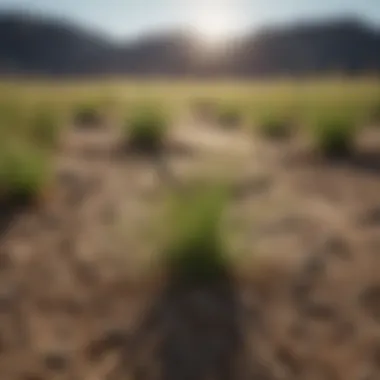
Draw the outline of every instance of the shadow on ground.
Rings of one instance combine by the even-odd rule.
[[[26,205],[22,202],[8,200],[0,201],[0,237],[4,235],[9,229],[17,218],[17,216],[21,213],[26,209]]]
[[[347,164],[354,168],[367,172],[378,175],[380,175],[380,151],[375,151],[367,151],[356,154],[351,157],[347,159]]]
[[[380,175],[380,150],[368,149],[360,150],[350,155],[333,157],[323,157],[312,152],[299,151],[284,157],[284,162],[293,166],[312,165],[351,169],[375,175]]]
[[[242,359],[244,355],[242,333],[242,307],[228,275],[225,274],[212,283],[202,285],[190,284],[183,284],[175,280],[171,281],[148,312],[140,325],[129,342],[128,349],[124,357],[125,370],[131,373],[132,378],[144,380],[175,380],[179,379],[188,380],[215,379],[229,380],[246,378],[248,374],[248,368]]]

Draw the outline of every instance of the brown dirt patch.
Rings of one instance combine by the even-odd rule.
[[[242,132],[203,128],[192,122],[180,126],[173,132],[172,143],[193,153],[185,155],[174,149],[168,151],[160,161],[134,158],[123,158],[116,154],[119,138],[114,129],[71,130],[57,156],[57,190],[44,206],[15,216],[2,232],[0,251],[0,376],[5,379],[121,379],[130,378],[153,379],[247,378],[274,379],[377,379],[380,375],[379,357],[380,337],[379,308],[380,278],[377,270],[380,250],[380,177],[376,171],[345,163],[340,165],[320,164],[301,159],[289,160],[291,145],[271,145],[247,136]],[[213,287],[183,289],[161,288],[154,277],[145,276],[142,270],[156,252],[154,233],[150,228],[168,191],[174,187],[188,184],[200,174],[228,177],[236,182],[236,193],[229,210],[230,242],[236,255],[239,278],[235,281],[225,280]]]

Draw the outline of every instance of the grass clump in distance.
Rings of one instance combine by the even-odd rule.
[[[75,107],[73,112],[74,122],[77,126],[81,127],[88,128],[96,127],[100,125],[102,121],[102,116],[100,106],[95,102],[83,102],[85,103],[79,104]]]
[[[371,117],[372,121],[378,124],[380,124],[380,95],[379,95],[373,105],[371,111]]]
[[[171,280],[183,284],[203,284],[217,281],[227,273],[229,268],[225,244],[221,230],[221,222],[227,197],[227,192],[224,187],[218,186],[200,188],[190,194],[181,195],[176,198],[172,205],[170,222],[171,234],[164,253],[164,259]]]
[[[161,108],[148,105],[150,106],[139,106],[132,110],[126,122],[125,131],[127,143],[127,148],[135,152],[146,154],[156,153],[163,149],[168,130],[168,118]]]
[[[291,137],[294,131],[292,127],[291,122],[288,117],[284,115],[275,113],[267,113],[262,115],[258,124],[258,128],[260,135],[268,139],[275,140],[283,140],[287,139]]]
[[[59,118],[56,112],[52,109],[46,107],[38,109],[31,115],[30,120],[30,124],[29,128],[30,136],[33,142],[37,145],[44,148],[53,148],[58,144],[60,135],[60,129]]]
[[[51,178],[50,161],[46,151],[37,148],[30,145],[18,142],[7,144],[2,144],[0,155],[0,202],[8,204],[28,204],[39,199],[43,194]]]
[[[240,124],[242,120],[242,116],[241,111],[238,106],[232,105],[224,105],[226,104],[219,106],[217,120],[223,128],[231,128],[236,127]]]
[[[0,102],[0,143],[4,142],[10,137],[18,134],[23,135],[27,133],[26,127],[28,119],[27,118],[28,113],[27,108],[23,102],[19,102],[13,99],[8,99],[10,100]]]
[[[315,121],[312,130],[315,148],[322,155],[329,158],[337,158],[346,157],[352,154],[354,149],[357,131],[356,125],[354,121],[347,117],[326,114]]]

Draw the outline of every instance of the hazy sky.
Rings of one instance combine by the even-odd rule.
[[[258,27],[262,25],[304,19],[330,17],[349,15],[359,16],[380,26],[380,0],[0,0],[0,10],[7,9],[22,9],[62,17],[93,28],[98,28],[116,36],[133,36],[137,34],[163,28],[168,29],[180,26],[191,26],[205,36],[212,38],[219,38],[226,34],[241,32],[245,29]]]

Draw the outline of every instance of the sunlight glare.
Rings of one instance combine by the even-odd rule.
[[[228,37],[230,33],[228,26],[232,22],[229,19],[228,15],[221,13],[217,13],[205,12],[204,14],[200,14],[196,21],[195,26],[200,37],[205,40],[205,42],[215,43],[220,42]]]
[[[194,1],[193,6],[189,15],[191,18],[191,27],[203,42],[210,45],[223,43],[226,39],[230,38],[239,25],[238,17],[236,17],[236,8],[233,6],[235,2],[209,1],[205,0],[202,2]]]

